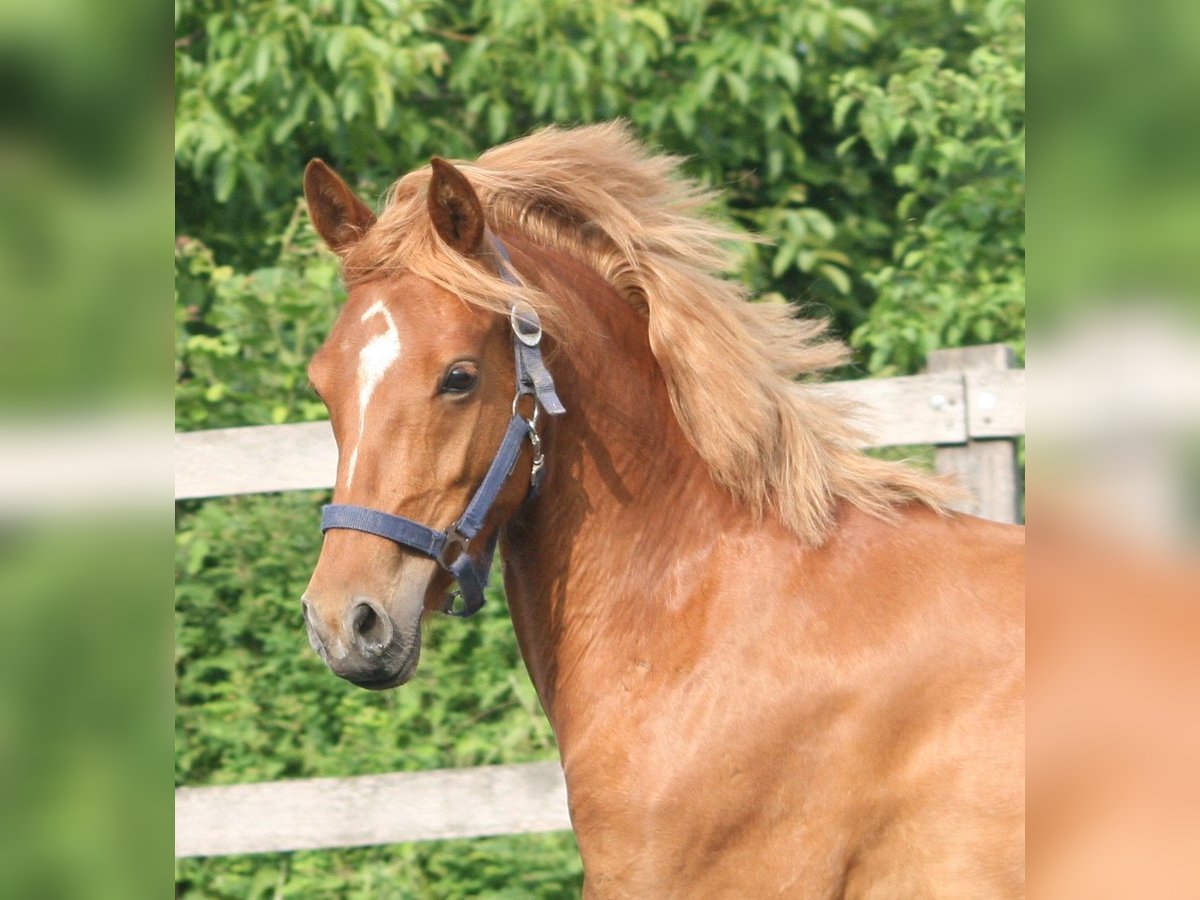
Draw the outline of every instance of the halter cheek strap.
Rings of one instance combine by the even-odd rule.
[[[511,476],[525,440],[529,441],[534,452],[528,497],[536,493],[543,473],[544,457],[536,426],[539,408],[554,416],[566,412],[543,360],[540,347],[542,332],[537,313],[525,304],[511,308],[510,317],[515,358],[516,392],[513,402],[513,414],[498,449],[484,477],[459,519],[442,532],[400,516],[352,504],[332,504],[322,507],[322,533],[338,527],[377,535],[433,559],[455,579],[463,601],[461,609],[455,609],[451,595],[442,610],[445,614],[467,617],[481,609],[498,536],[493,535],[477,558],[471,551],[470,542],[478,535],[494,503]],[[500,262],[500,278],[513,285],[520,284],[513,272],[511,259],[504,245],[490,231],[486,233]],[[524,394],[534,397],[533,415],[528,420],[518,413],[518,402]]]

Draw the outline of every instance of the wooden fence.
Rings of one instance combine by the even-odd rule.
[[[410,841],[568,830],[565,786],[557,762],[341,778],[308,779],[218,787],[183,787],[175,792],[176,857],[359,846]],[[873,447],[934,444],[937,471],[957,474],[971,495],[963,510],[1009,523],[1018,520],[1020,490],[1014,440],[1025,432],[1025,370],[1013,369],[1013,354],[1001,344],[931,353],[928,373],[911,377],[825,384],[820,389],[860,404],[859,422]],[[228,429],[176,434],[176,499],[332,487],[337,452],[327,422]]]

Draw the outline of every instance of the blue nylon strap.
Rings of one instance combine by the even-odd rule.
[[[447,567],[458,584],[463,601],[462,610],[455,610],[452,597],[442,609],[445,614],[466,618],[474,614],[484,605],[484,593],[488,580],[496,543],[494,537],[480,561],[473,561],[465,551]]]
[[[512,259],[506,247],[490,229],[485,228],[485,234],[493,250],[501,260],[498,269],[501,279],[507,283],[514,285],[520,285],[520,280],[516,277]]]
[[[495,537],[490,542],[482,558],[476,561],[465,548],[447,567],[442,559],[447,539],[446,532],[437,531],[405,518],[358,506],[346,504],[331,504],[322,507],[322,533],[334,528],[344,528],[377,535],[434,559],[451,573],[458,585],[463,599],[463,608],[456,611],[449,602],[442,610],[447,614],[464,617],[472,615],[484,605],[484,596],[496,544]]]
[[[565,412],[565,408],[557,395],[552,378],[543,361],[540,348],[541,326],[536,313],[532,308],[526,306],[513,312],[514,320],[514,342],[516,377],[519,394],[533,394],[543,409],[550,415],[559,415]],[[492,232],[486,231],[487,237],[492,248],[500,259],[499,272],[501,279],[512,285],[521,285],[515,274],[510,254],[502,242]],[[529,336],[529,340],[522,339],[522,334]]]
[[[351,529],[377,535],[436,559],[440,560],[446,539],[446,534],[427,527],[408,519],[368,508],[346,504],[330,504],[322,507],[321,533],[333,528]]]
[[[539,346],[528,346],[518,340],[514,341],[516,368],[519,394],[534,394],[542,407],[549,415],[560,415],[566,411],[557,394],[552,377],[544,364]]]
[[[463,536],[471,540],[478,534],[491,507],[512,472],[524,442],[530,433],[529,423],[519,416],[513,416],[510,422],[497,452],[484,478],[457,524],[456,529]]]
[[[329,504],[322,508],[322,532],[335,528],[345,528],[374,534],[416,551],[439,562],[454,576],[462,593],[463,607],[459,612],[448,605],[443,611],[453,615],[469,616],[482,607],[495,544],[494,538],[478,561],[465,549],[447,565],[443,557],[449,533],[456,533],[468,542],[477,536],[492,506],[512,472],[524,441],[530,434],[530,423],[516,415],[510,421],[496,455],[460,520],[446,532],[438,531],[403,517],[351,504]]]

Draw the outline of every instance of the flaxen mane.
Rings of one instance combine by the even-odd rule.
[[[846,346],[825,336],[826,321],[795,319],[786,303],[749,303],[744,288],[719,276],[730,267],[729,242],[748,239],[700,215],[713,196],[679,174],[679,158],[650,154],[620,122],[568,130],[551,127],[484,153],[476,162],[457,164],[478,192],[493,232],[519,232],[540,244],[565,250],[591,265],[647,317],[651,347],[663,370],[681,427],[717,480],[759,513],[771,510],[806,543],[819,545],[831,529],[837,497],[881,517],[891,517],[897,505],[914,500],[940,510],[949,491],[940,480],[902,465],[869,458],[856,449],[860,438],[843,409],[794,377],[831,368],[848,359]],[[504,313],[517,296],[535,305],[551,333],[560,325],[554,299],[530,286],[507,286],[490,271],[446,250],[429,221],[424,198],[431,171],[425,167],[397,181],[378,221],[344,260],[349,283],[406,268],[477,305]]]

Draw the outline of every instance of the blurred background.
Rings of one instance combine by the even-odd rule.
[[[0,652],[0,896],[129,898],[162,894],[169,869],[170,833],[168,774],[170,694],[166,492],[171,472],[170,396],[166,388],[166,228],[172,209],[165,150],[170,98],[165,88],[165,59],[155,47],[160,22],[142,3],[0,2]]]
[[[175,421],[179,431],[322,418],[301,371],[341,302],[333,259],[317,248],[299,205],[301,167],[322,155],[375,204],[391,181],[433,154],[466,157],[541,125],[626,117],[649,143],[689,157],[688,172],[725,192],[721,216],[774,242],[747,250],[734,277],[833,320],[858,351],[852,376],[917,372],[930,349],[1003,340],[1025,358],[1025,22],[1018,0],[936,0],[683,3],[179,1],[175,6],[174,192],[165,190],[169,99],[156,10],[140,3],[0,3],[0,636],[0,896],[160,897],[166,890],[171,814],[166,768],[170,684],[164,518],[170,454],[165,384],[165,223],[174,201]],[[1186,4],[1070,1],[1039,11],[1035,116],[1034,376],[1029,394],[1035,546],[1031,595],[1031,893],[1044,896],[1189,896],[1188,848],[1196,846],[1196,596],[1198,288],[1200,284],[1199,11]],[[374,695],[335,682],[306,647],[296,605],[318,547],[316,493],[181,502],[175,505],[175,785],[197,785],[553,758],[553,742],[519,661],[498,594],[480,622],[434,625],[421,678],[403,691]],[[574,897],[580,872],[568,834],[347,851],[185,860],[174,866],[176,896]]]
[[[1200,111],[1187,97],[1200,81],[1200,8],[1157,0],[1137,9],[1104,0],[1048,6],[1033,34],[1043,62],[1033,93],[1035,173],[1029,228],[1031,241],[1032,379],[1028,396],[1028,513],[1033,537],[1029,559],[1029,870],[1031,891],[1046,897],[1187,897],[1200,889],[1200,771],[1200,543]]]

